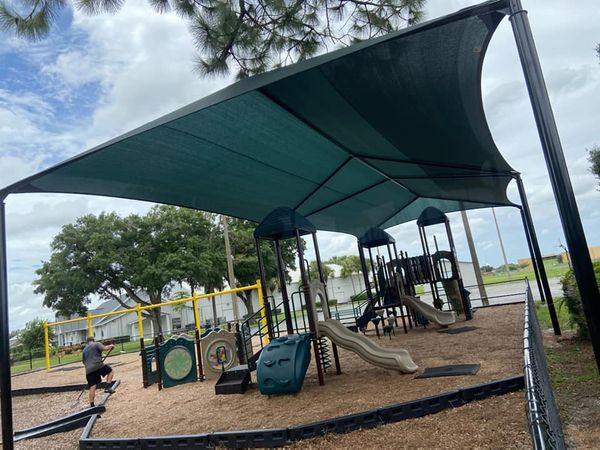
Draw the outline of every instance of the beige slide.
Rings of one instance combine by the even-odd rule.
[[[408,307],[415,310],[429,320],[440,325],[445,327],[455,323],[456,321],[456,317],[454,312],[443,312],[426,303],[411,296],[401,296],[401,302]]]
[[[324,335],[337,345],[347,350],[354,352],[367,362],[373,365],[381,367],[385,369],[399,371],[405,373],[413,373],[417,371],[418,367],[413,361],[407,350],[381,347],[369,338],[361,334],[351,331],[338,321],[331,319],[318,322],[318,328],[319,334]]]

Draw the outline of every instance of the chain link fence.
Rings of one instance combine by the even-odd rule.
[[[532,291],[527,281],[524,329],[524,371],[527,399],[526,407],[530,432],[534,449],[562,449],[566,448],[560,419],[553,393],[545,358],[542,336],[538,320],[536,315]]]

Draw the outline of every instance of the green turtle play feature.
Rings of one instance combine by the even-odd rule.
[[[263,350],[258,361],[257,370],[257,380],[260,391],[263,395],[298,393],[302,387],[304,379],[310,360],[310,334],[296,334],[276,338],[268,345]]]

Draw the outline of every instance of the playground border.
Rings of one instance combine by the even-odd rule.
[[[43,423],[30,428],[14,431],[14,441],[32,438],[38,438],[62,432],[70,431],[78,428],[90,426],[90,419],[93,417],[98,417],[100,413],[104,413],[106,410],[105,404],[110,396],[110,393],[106,393],[99,402],[97,406],[86,408],[80,411],[63,416],[48,422]],[[57,386],[50,388],[32,388],[22,389],[20,395],[31,395],[52,392],[66,392],[80,390],[88,385],[66,385],[64,386]],[[115,390],[119,385],[121,380],[115,380],[109,385]],[[24,391],[34,391],[27,394],[22,393]],[[66,388],[62,390],[55,390],[59,387]],[[107,387],[107,382],[102,384]]]
[[[89,438],[97,415],[91,417],[80,438],[79,450],[104,450],[176,448],[210,449],[215,447],[238,448],[252,448],[281,447],[299,440],[322,436],[327,433],[343,434],[360,429],[366,429],[436,413],[446,409],[459,407],[471,402],[524,389],[525,383],[523,374],[447,392],[441,394],[361,412],[310,423],[281,428],[215,432],[195,435],[181,435],[135,438]]]
[[[29,387],[27,388],[13,389],[10,394],[14,397],[33,395],[39,395],[49,393],[55,393],[75,391],[79,391],[84,389],[88,384],[72,384],[68,385],[47,386],[43,387]],[[102,382],[99,386],[103,389],[107,387],[107,382]],[[114,386],[117,380],[112,382],[111,387],[115,387]]]

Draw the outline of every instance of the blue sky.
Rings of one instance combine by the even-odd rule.
[[[230,78],[202,80],[193,71],[194,49],[185,22],[173,15],[156,15],[145,2],[129,1],[119,14],[89,17],[67,10],[48,39],[34,44],[1,33],[0,60],[0,186],[4,186],[67,158],[217,90],[232,82]],[[600,143],[598,106],[600,102],[600,65],[594,49],[600,38],[597,25],[600,21],[600,6],[598,0],[579,0],[574,8],[572,2],[524,0],[530,18],[589,244],[600,245],[600,215],[597,182],[589,171],[586,149]],[[564,242],[509,23],[505,19],[491,41],[484,65],[482,90],[486,115],[497,146],[511,165],[523,174],[543,252],[547,254],[557,252],[559,241]],[[89,196],[27,194],[10,196],[7,200],[10,317],[12,329],[17,328],[35,316],[51,318],[52,312],[41,308],[41,298],[33,293],[34,270],[49,256],[51,239],[63,225],[84,214],[112,210],[123,214],[148,211],[150,204]],[[481,263],[497,266],[502,262],[491,210],[468,212]],[[528,256],[518,211],[508,208],[496,209],[509,260]],[[356,253],[354,237],[331,233],[319,233],[322,257]],[[399,247],[414,255],[420,253],[417,226],[413,222],[389,230],[397,239]],[[427,18],[434,18],[478,2],[470,0],[428,0]],[[470,260],[459,214],[451,214],[460,259]],[[517,201],[515,186],[510,186],[508,196]]]

